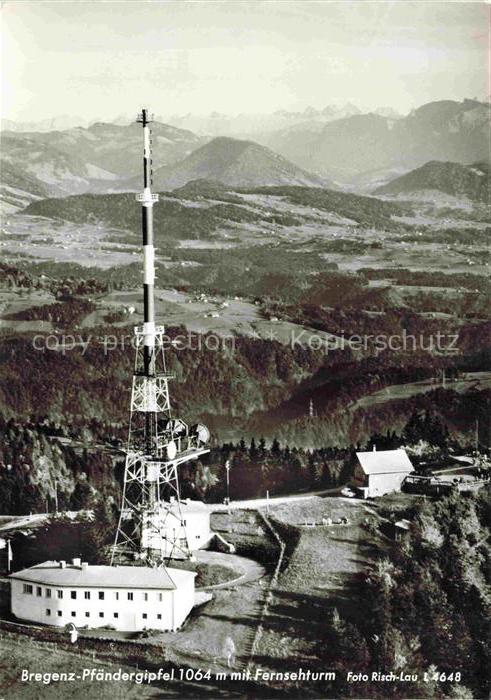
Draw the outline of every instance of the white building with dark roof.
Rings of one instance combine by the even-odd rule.
[[[175,631],[182,625],[194,605],[195,585],[195,572],[169,568],[155,568],[132,566],[102,566],[83,563],[78,559],[73,559],[72,563],[49,561],[11,574],[11,611],[18,619],[62,627],[71,622],[78,627],[104,627],[109,626],[121,631],[140,631],[146,629],[156,629],[164,631]]]
[[[393,492],[401,491],[402,484],[406,477],[414,471],[413,465],[404,449],[382,451],[356,452],[357,462],[355,469],[355,485],[363,494],[364,498],[380,496]]]

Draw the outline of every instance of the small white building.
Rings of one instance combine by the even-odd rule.
[[[96,628],[109,626],[121,631],[140,631],[146,629],[156,629],[164,631],[175,631],[182,625],[195,603],[195,572],[166,568],[161,569],[135,566],[109,566],[89,565],[73,558],[71,565],[61,561],[49,561],[11,574],[11,611],[20,620],[62,627],[72,622],[78,627]]]
[[[185,526],[190,550],[194,551],[205,547],[212,538],[214,534],[210,527],[210,510],[206,504],[201,501],[186,499],[181,501],[181,512],[183,516]]]
[[[182,551],[186,549],[185,537],[187,540],[187,547],[191,553],[205,547],[213,537],[214,533],[210,527],[210,510],[205,503],[188,499],[180,500],[180,515],[177,500],[165,508],[158,510],[152,516],[152,527],[142,531],[142,547],[157,550],[165,557],[179,558]],[[175,549],[172,544],[176,540],[179,546]]]
[[[415,470],[404,449],[391,450],[364,452],[356,452],[357,464],[355,468],[355,475],[354,484],[363,494],[365,498],[380,496],[393,492],[401,491],[401,487],[405,478]]]

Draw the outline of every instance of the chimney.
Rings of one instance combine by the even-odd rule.
[[[81,565],[81,570],[85,571],[86,570],[87,570],[89,565],[88,564],[87,562],[82,562]]]
[[[59,567],[62,569],[66,568],[66,561],[62,560],[59,563]]]
[[[376,446],[374,443],[373,448],[373,452],[376,452]]]
[[[72,558],[72,565],[76,567],[80,567],[81,565],[81,558],[80,558],[76,557],[78,558]]]

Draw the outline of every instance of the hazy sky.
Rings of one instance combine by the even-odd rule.
[[[271,112],[277,109],[300,109],[350,101],[365,109],[388,105],[403,112],[433,99],[483,98],[491,92],[488,83],[488,33],[489,7],[484,3],[458,2],[398,2],[278,0],[163,1],[7,0],[2,3],[2,116],[13,120],[37,120],[61,114],[75,115],[84,118],[112,118],[122,113],[131,114],[145,103],[157,114],[224,112]]]

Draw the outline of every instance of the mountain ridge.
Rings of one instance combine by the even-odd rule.
[[[173,189],[184,186],[187,182],[202,179],[219,181],[233,187],[242,187],[268,185],[288,185],[325,186],[327,181],[300,168],[270,149],[248,140],[233,139],[228,137],[217,137],[193,152],[182,161],[173,166],[164,166],[156,170],[153,177],[154,185],[157,189]]]
[[[131,177],[141,170],[142,156],[141,126],[135,123],[125,126],[97,122],[88,127],[74,127],[66,130],[37,133],[3,131],[1,135],[2,145],[1,159],[2,167],[2,186],[15,188],[20,176],[14,174],[23,171],[26,188],[22,191],[25,198],[33,197],[40,189],[47,196],[63,196],[87,192],[118,191],[118,181]],[[159,163],[171,164],[180,161],[204,141],[191,132],[156,122],[152,125],[153,154]]]
[[[490,202],[490,168],[489,163],[481,162],[465,165],[458,163],[445,161],[429,161],[422,166],[407,173],[374,190],[374,194],[400,194],[416,192],[427,190],[437,190],[453,196],[465,196],[472,200],[482,202]]]
[[[157,121],[153,123],[153,160],[159,167],[155,175],[156,188],[173,189],[195,179],[219,180],[230,186],[282,185],[292,184],[337,187],[353,191],[369,192],[403,174],[423,165],[430,160],[463,163],[477,162],[488,149],[489,125],[489,106],[476,100],[442,100],[423,104],[404,117],[392,117],[387,107],[365,115],[352,105],[343,106],[350,116],[330,119],[332,108],[292,113],[303,118],[304,122],[295,121],[287,128],[250,139],[237,139],[224,135],[210,141],[190,131]],[[135,123],[124,125],[98,121],[87,127],[78,126],[63,130],[39,132],[2,131],[2,198],[8,210],[14,211],[40,196],[63,196],[87,192],[106,193],[139,189],[142,151],[140,126]],[[199,150],[211,143],[210,152]]]
[[[489,131],[489,105],[478,101],[465,99],[461,102],[444,100],[427,103],[410,112],[406,117],[396,119],[375,113],[357,114],[329,122],[321,128],[313,128],[311,121],[302,129],[299,125],[258,139],[263,144],[273,149],[296,164],[319,175],[346,182],[371,170],[377,171],[398,169],[407,171],[419,167],[430,160],[436,160],[466,163],[478,161],[488,149]]]

